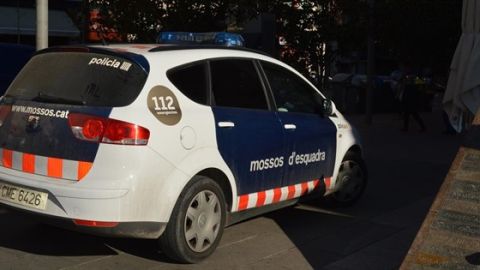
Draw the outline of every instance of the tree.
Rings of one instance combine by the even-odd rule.
[[[323,49],[323,45],[336,37],[336,24],[339,14],[339,6],[337,2],[345,3],[347,0],[288,1],[275,0],[267,1],[242,0],[238,1],[224,0],[207,1],[203,0],[190,1],[184,0],[90,0],[90,5],[101,9],[105,15],[105,23],[115,29],[124,36],[128,36],[136,42],[154,42],[159,31],[190,31],[194,32],[225,31],[229,25],[242,26],[244,23],[262,13],[270,13],[275,15],[276,21],[277,34],[287,39],[288,45],[283,51],[281,58],[307,75],[313,66],[316,71],[316,67],[326,59]]]
[[[362,52],[366,51],[367,15],[366,1],[336,0],[262,0],[215,0],[211,1],[199,0],[89,0],[90,5],[102,8],[107,23],[134,42],[154,42],[160,31],[195,31],[199,32],[224,31],[229,28],[241,29],[244,23],[262,13],[274,14],[276,19],[276,33],[287,41],[287,47],[280,47],[282,59],[306,75],[312,70],[318,72],[317,67],[327,67],[336,57],[353,51]],[[400,61],[408,61],[417,66],[431,66],[435,68],[447,70],[460,33],[461,1],[441,0],[376,0],[376,38],[375,43],[379,57]],[[334,50],[323,47],[335,40],[339,48]]]
[[[377,45],[383,52],[383,54],[400,62],[405,62],[414,67],[431,67],[439,73],[446,74],[458,40],[461,31],[460,27],[461,17],[462,1],[438,0],[377,0],[377,22],[377,37],[378,35]]]
[[[105,23],[114,28],[124,36],[136,42],[154,42],[157,36],[160,31],[190,31],[194,32],[213,31],[221,31],[225,29],[225,19],[229,11],[229,5],[228,1],[216,0],[212,1],[200,0],[193,1],[181,0],[90,0],[90,6],[99,8],[103,11],[105,19]]]

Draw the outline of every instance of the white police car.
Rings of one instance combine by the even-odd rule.
[[[122,45],[52,48],[38,52],[21,71],[9,88],[0,105],[0,203],[38,215],[64,226],[91,233],[142,238],[158,238],[162,249],[168,256],[183,262],[197,262],[211,254],[219,243],[224,227],[240,220],[294,203],[306,195],[328,195],[333,202],[345,205],[358,200],[366,185],[366,173],[359,141],[350,124],[316,88],[292,68],[270,57],[241,48],[158,45]]]

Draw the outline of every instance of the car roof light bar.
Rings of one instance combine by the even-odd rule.
[[[220,45],[228,47],[245,47],[245,42],[242,35],[225,32],[207,32],[203,33],[187,32],[160,32],[157,39],[157,43],[164,44],[192,45]]]

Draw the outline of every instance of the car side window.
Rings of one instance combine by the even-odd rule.
[[[253,109],[260,109],[267,110],[268,106],[264,89],[261,82],[253,61],[245,59],[223,59],[219,60],[214,60],[210,61],[211,79],[212,90],[214,99],[217,106],[231,107]]]
[[[262,61],[261,64],[271,87],[277,107],[278,111],[288,112],[309,113],[319,113],[321,108],[322,101],[323,99],[321,95],[299,76],[280,66],[265,62]]]
[[[203,62],[176,68],[167,72],[167,76],[170,81],[185,95],[192,100],[198,103],[203,104],[207,104],[207,81],[206,64],[207,63]]]

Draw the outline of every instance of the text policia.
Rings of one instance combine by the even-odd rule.
[[[294,150],[288,158],[288,165],[292,166],[293,165],[302,165],[302,164],[306,166],[312,163],[323,161],[326,159],[326,155],[325,151],[318,150],[317,152],[302,154],[297,154]],[[250,162],[250,172],[259,171],[270,169],[283,167],[285,159],[282,155],[281,157],[274,157],[258,160],[254,160]]]

